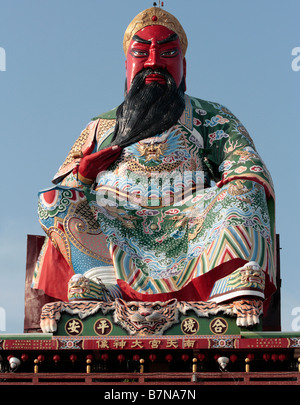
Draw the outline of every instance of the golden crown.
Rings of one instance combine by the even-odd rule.
[[[184,57],[187,49],[188,43],[186,34],[178,20],[170,13],[158,7],[152,7],[145,10],[138,14],[131,22],[128,26],[125,32],[123,42],[123,48],[126,57],[130,42],[135,33],[147,26],[154,25],[161,25],[166,27],[173,31],[178,35],[181,45],[183,55]]]

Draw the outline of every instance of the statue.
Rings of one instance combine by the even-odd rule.
[[[47,236],[35,270],[33,286],[62,302],[74,303],[79,300],[101,301],[110,308],[114,300],[118,308],[128,302],[169,303],[178,303],[180,310],[187,305],[197,310],[199,303],[207,302],[207,312],[227,307],[236,314],[239,310],[245,326],[258,322],[262,304],[276,289],[274,194],[271,177],[246,129],[230,110],[220,104],[193,97],[186,93],[186,53],[188,42],[185,32],[177,19],[160,7],[152,7],[140,13],[129,25],[125,33],[123,44],[126,57],[126,93],[124,101],[120,106],[93,119],[82,132],[53,180],[55,186],[39,194],[39,216],[41,225]],[[43,321],[45,331],[56,330],[46,320],[51,316],[45,315]],[[251,314],[247,317],[243,308]]]

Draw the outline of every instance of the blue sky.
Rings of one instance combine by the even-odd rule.
[[[67,154],[74,141],[91,118],[120,104],[123,98],[125,74],[125,59],[122,48],[123,33],[132,18],[142,10],[152,6],[152,1],[132,0],[71,0],[0,0],[0,46],[6,57],[6,71],[0,71],[0,138],[1,154],[0,165],[2,181],[0,207],[0,306],[6,313],[6,332],[23,332],[26,234],[42,234],[37,215],[37,192],[51,186],[51,179]],[[292,70],[292,50],[300,45],[299,24],[300,4],[298,0],[281,1],[277,0],[209,0],[165,0],[165,8],[179,19],[186,31],[189,42],[187,54],[187,94],[223,104],[236,114],[246,127],[272,175],[276,192],[277,231],[281,239],[282,307],[282,330],[295,330],[295,314],[300,313],[300,271],[298,262],[299,236],[299,188],[297,184],[300,143],[299,135],[300,71]]]

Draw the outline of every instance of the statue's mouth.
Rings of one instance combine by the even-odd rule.
[[[245,274],[244,277],[244,282],[249,283],[255,283],[260,285],[263,284],[264,279],[263,278],[262,276],[259,272],[255,272],[251,274]],[[243,283],[243,276],[241,280]]]
[[[163,85],[167,84],[165,79],[162,75],[155,73],[154,73],[147,76],[146,75],[145,82],[146,84],[150,84],[154,82],[156,82]]]
[[[87,290],[83,287],[71,287],[69,290],[69,294],[71,295],[80,294],[84,294],[86,291]]]
[[[144,320],[145,321],[133,321],[131,322],[134,327],[136,331],[140,331],[144,330],[151,331],[155,332],[158,326],[164,323],[163,320],[148,321]]]
[[[249,282],[252,283],[256,283],[261,284],[262,282],[262,281],[261,277],[257,276],[249,276]]]

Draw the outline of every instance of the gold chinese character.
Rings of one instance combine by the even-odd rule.
[[[113,328],[112,324],[109,320],[104,318],[101,318],[97,320],[94,325],[94,331],[99,335],[106,335],[110,334]]]
[[[74,335],[76,335],[80,333],[82,328],[82,326],[81,322],[75,319],[73,319],[67,323],[66,328],[69,334]]]
[[[183,321],[182,326],[184,333],[189,334],[193,334],[197,333],[198,327],[197,322],[195,319],[191,318],[188,318]]]
[[[100,340],[98,341],[97,342],[98,348],[102,349],[109,348],[109,345],[107,340]]]
[[[149,345],[150,343],[151,348],[156,349],[158,348],[161,342],[160,340],[151,340],[150,342],[149,340]]]
[[[117,348],[124,348],[126,345],[126,341],[124,340],[119,340],[114,341],[114,347]]]
[[[105,334],[105,329],[110,328],[110,326],[107,321],[106,319],[103,319],[99,320],[99,321],[97,325],[97,329],[99,332],[99,329],[101,334]]]
[[[171,347],[178,348],[178,340],[172,339],[171,339],[167,341],[167,345],[166,346],[167,348]]]
[[[132,341],[131,348],[140,347],[138,348],[143,348],[143,342],[140,341],[136,339],[133,343]]]
[[[215,318],[210,324],[210,327],[211,331],[215,334],[223,334],[227,331],[228,325],[225,319],[218,317],[219,318]]]
[[[183,343],[183,348],[193,348],[195,343],[195,340],[184,340]]]

